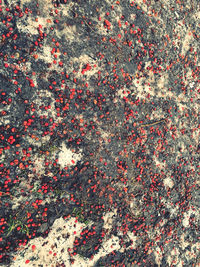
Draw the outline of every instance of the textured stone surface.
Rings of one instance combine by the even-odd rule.
[[[12,0],[0,0],[0,157],[0,259],[2,266],[84,266],[198,266],[199,262],[199,166],[200,158],[199,135],[200,127],[199,120],[200,94],[199,79],[199,52],[200,16],[198,0],[168,1],[139,0],[131,1],[50,0],[46,1]]]

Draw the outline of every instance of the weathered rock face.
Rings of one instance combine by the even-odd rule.
[[[0,0],[0,154],[1,158],[0,169],[0,260],[3,266],[50,266],[69,266],[73,263],[77,266],[197,266],[199,262],[198,256],[199,193],[199,107],[199,53],[200,19],[199,4],[197,0],[189,1],[99,1],[73,0],[20,1]]]

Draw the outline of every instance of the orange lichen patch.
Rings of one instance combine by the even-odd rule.
[[[127,193],[128,189],[126,186],[124,189],[125,193]]]
[[[14,162],[16,165],[20,162],[19,161],[18,159],[15,159]]]
[[[20,169],[25,169],[25,167],[23,163],[20,163],[19,166]]]
[[[32,134],[31,137],[31,138],[37,140],[35,141],[39,141],[39,139],[36,135]]]
[[[113,201],[112,196],[113,195],[109,194],[109,200],[110,204],[113,204]]]

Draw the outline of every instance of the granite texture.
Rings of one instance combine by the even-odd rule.
[[[199,142],[200,124],[200,67],[199,49],[200,27],[200,5],[198,0],[147,0],[123,1],[104,0],[100,1],[82,0],[0,0],[0,184],[0,266],[22,267],[27,266],[50,267],[67,266],[121,266],[125,267],[134,266],[179,266],[199,266],[199,208],[200,146]]]

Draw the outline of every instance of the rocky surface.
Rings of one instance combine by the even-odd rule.
[[[199,67],[200,8],[198,0],[159,1],[153,0],[118,1],[62,0],[0,0],[0,157],[0,260],[2,266],[22,267],[27,266],[122,266],[199,266],[199,180],[200,154],[199,134],[200,130],[199,117],[200,98]]]

